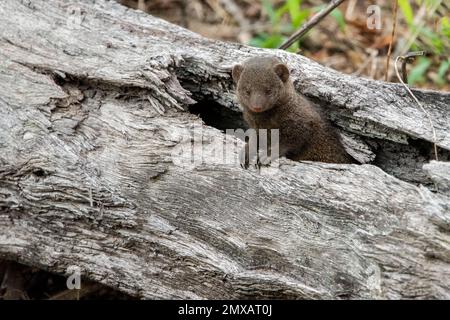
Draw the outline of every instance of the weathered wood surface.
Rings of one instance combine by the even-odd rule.
[[[237,111],[230,71],[231,64],[253,55],[269,51],[206,39],[186,30],[140,12],[127,9],[112,1],[6,0],[0,4],[0,201],[0,256],[63,274],[69,266],[79,266],[86,277],[142,298],[241,298],[245,297],[324,298],[450,298],[450,198],[448,192],[448,163],[432,162],[419,172],[433,180],[439,189],[437,193],[389,175],[374,165],[334,165],[315,163],[297,163],[282,159],[279,170],[243,170],[237,165],[217,164],[212,153],[205,151],[202,163],[190,169],[177,164],[173,155],[192,126],[201,126],[201,119],[185,111],[194,100],[223,106],[231,113]],[[344,134],[355,154],[369,161],[377,151],[364,138],[377,138],[382,143],[405,144],[404,154],[408,154],[410,139],[432,142],[432,133],[424,114],[400,86],[348,76],[323,67],[303,57],[272,50],[293,69],[297,88],[328,108],[332,119],[345,130]],[[441,153],[450,151],[450,93],[415,91],[433,117]],[[224,136],[218,129],[203,125],[204,149],[218,149]],[[236,155],[239,145],[226,145],[227,154]]]

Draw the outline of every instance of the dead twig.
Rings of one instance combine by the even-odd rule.
[[[298,30],[282,44],[279,48],[284,50],[290,47],[293,43],[299,39],[322,20],[329,14],[338,6],[346,0],[333,0],[327,5],[328,6],[313,16],[310,20],[303,24],[301,28]]]
[[[407,59],[409,59],[415,55],[422,55],[425,53],[422,51],[420,52],[410,53],[406,56],[398,56],[395,61],[395,65],[394,65],[396,73],[398,79],[405,88],[410,95],[415,101],[421,109],[427,116],[432,130],[433,136],[434,151],[435,155],[435,160],[438,161],[437,142],[436,132],[435,130],[433,121],[430,115],[425,109],[418,99],[417,98],[413,93],[409,87],[403,80],[399,73],[398,68],[398,60],[402,59],[404,63]]]
[[[392,48],[394,40],[397,22],[398,4],[398,0],[396,0],[394,3],[393,16],[393,25],[391,37],[389,45],[386,63],[386,70],[385,77],[385,81],[388,81],[389,69],[390,61],[392,52]]]
[[[406,66],[408,62],[412,62],[416,56],[422,56],[426,55],[426,52],[424,51],[418,51],[416,52],[410,52],[403,56],[402,63],[402,78],[405,83],[409,82],[408,81],[408,78],[407,73]]]

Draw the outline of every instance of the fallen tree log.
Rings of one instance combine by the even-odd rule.
[[[432,131],[422,110],[417,107],[401,86],[344,75],[297,55],[208,40],[175,25],[110,1],[4,0],[0,7],[0,257],[63,274],[73,265],[80,268],[84,277],[141,298],[450,298],[450,208],[448,163],[434,161],[422,168],[431,158]],[[290,66],[297,89],[325,107],[343,135],[352,154],[367,165],[337,165],[280,160],[280,168],[242,170],[238,165],[218,163],[213,151],[224,149],[227,155],[236,156],[241,143],[217,129],[242,127],[230,74],[232,64],[252,55],[274,53]],[[450,93],[415,90],[434,122],[441,159],[448,159],[450,144]],[[182,162],[176,152],[194,128],[201,128],[203,155],[200,163]],[[223,146],[224,139],[234,141]],[[203,120],[189,111],[200,113]]]

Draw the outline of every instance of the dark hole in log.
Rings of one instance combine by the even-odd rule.
[[[0,260],[0,300],[8,299],[21,300],[76,300],[109,299],[130,300],[136,298],[98,283],[87,281],[81,274],[80,283],[80,290],[75,289],[71,290],[67,288],[67,278],[63,276],[51,273],[15,262],[4,260]]]
[[[370,163],[379,167],[384,171],[404,181],[418,185],[422,184],[434,191],[434,185],[430,178],[422,168],[423,165],[434,159],[433,144],[429,142],[419,139],[409,139],[408,144],[402,144],[390,141],[373,138],[364,137],[364,140],[372,146],[376,156]],[[206,125],[217,128],[223,132],[227,129],[248,129],[240,111],[236,111],[222,105],[212,100],[205,99],[188,107],[189,112],[197,115],[203,120]],[[450,152],[444,149],[438,148],[439,160],[444,161],[450,161]],[[323,110],[328,117],[328,110],[325,106]],[[199,100],[200,96],[195,96],[196,100]]]
[[[33,174],[38,177],[42,177],[46,176],[46,174],[45,170],[41,169],[36,169],[38,170],[33,171]]]
[[[424,140],[408,138],[408,144],[401,144],[386,140],[372,139],[378,146],[376,153],[376,157],[372,164],[377,166],[387,173],[392,175],[404,181],[418,185],[424,185],[434,192],[435,186],[431,179],[423,169],[423,165],[435,159],[433,144]],[[438,148],[438,157],[440,161],[450,161],[450,152],[442,148]]]
[[[189,111],[193,114],[197,115],[202,118],[202,119],[206,125],[217,128],[223,132],[227,129],[242,129],[246,130],[248,127],[245,122],[242,116],[242,113],[238,111],[234,111],[228,108],[223,106],[216,102],[212,100],[203,100],[193,105],[189,106]]]

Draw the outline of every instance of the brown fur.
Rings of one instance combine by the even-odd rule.
[[[233,68],[233,78],[237,84],[237,96],[243,108],[244,119],[252,129],[280,129],[280,156],[285,156],[293,160],[306,160],[333,163],[354,163],[353,159],[346,153],[337,133],[319,109],[296,91],[290,78],[288,68],[275,57],[256,57],[245,61],[242,65],[238,65]]]

